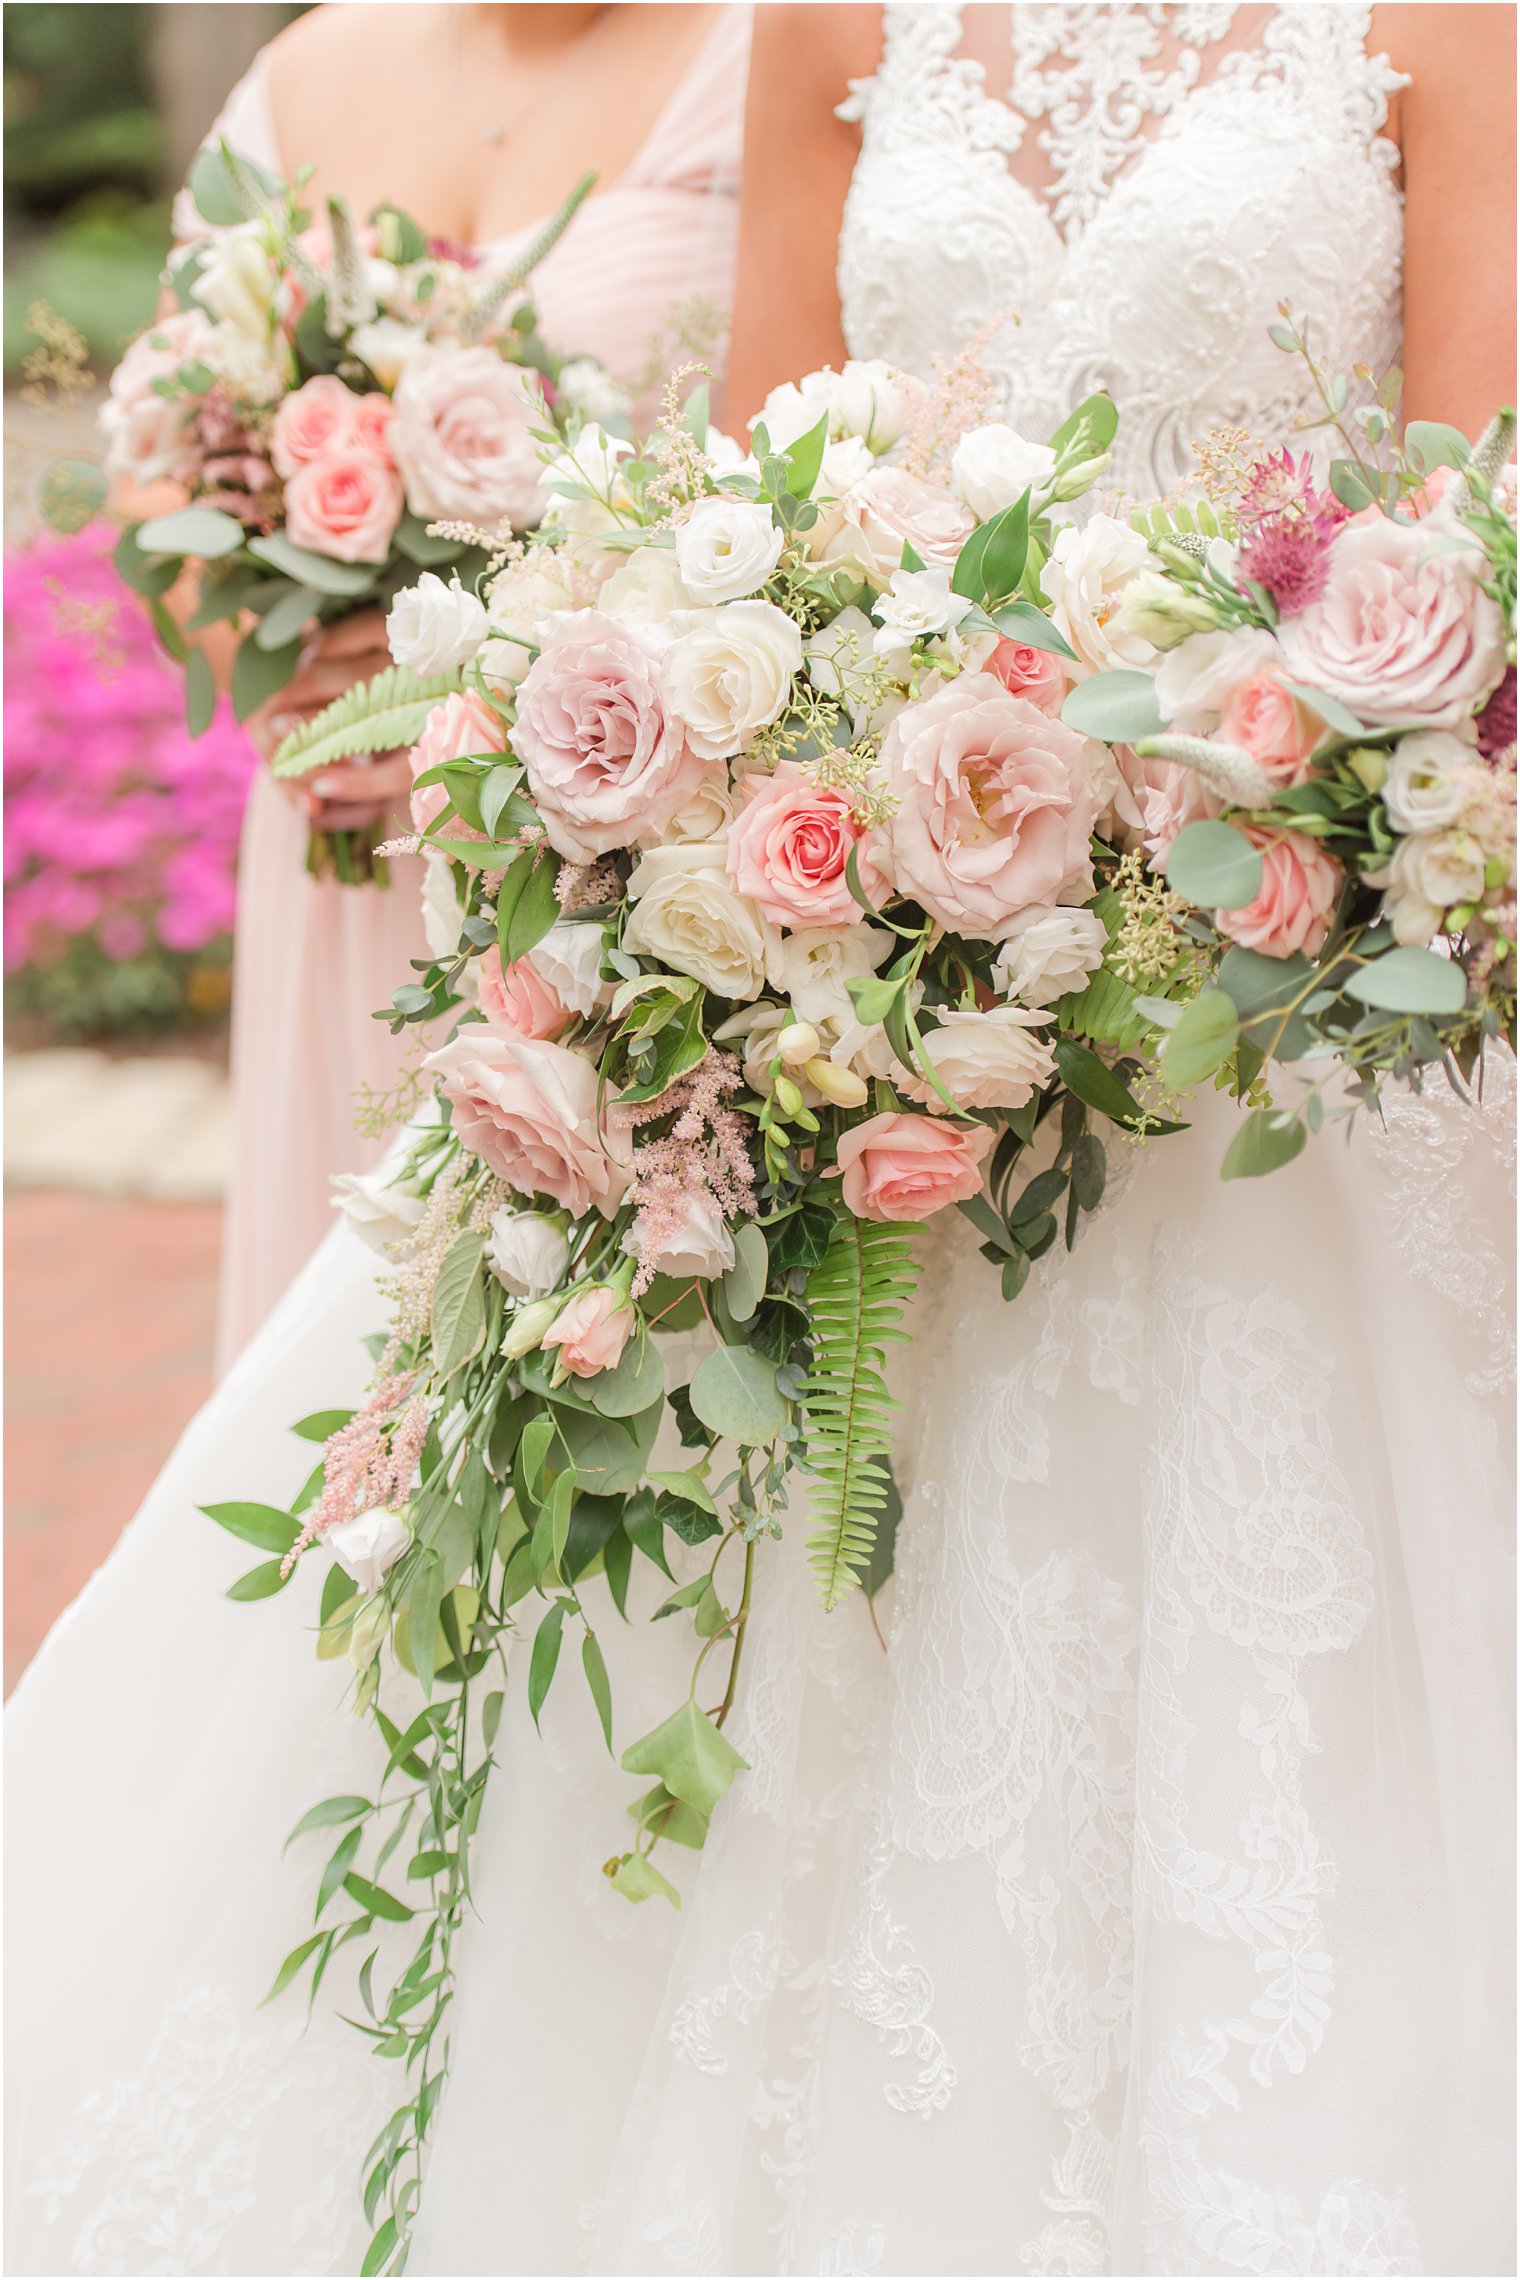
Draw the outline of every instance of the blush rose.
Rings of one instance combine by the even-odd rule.
[[[291,543],[332,559],[349,562],[379,562],[385,560],[404,505],[400,479],[393,466],[365,448],[356,445],[335,449],[298,468],[286,485],[285,500],[288,533]]]
[[[598,1072],[583,1056],[546,1041],[502,1036],[484,1025],[469,1025],[425,1062],[452,1106],[454,1127],[464,1145],[515,1191],[528,1195],[544,1194],[578,1217],[594,1207],[609,1217],[626,1191],[629,1173],[611,1154],[598,1124]],[[619,1096],[609,1087],[603,1099],[603,1111]]]
[[[552,1039],[565,1027],[571,1016],[556,991],[526,956],[504,967],[499,947],[494,945],[480,959],[476,968],[479,1004],[488,1024],[502,1034],[538,1039]]]
[[[557,1348],[565,1371],[580,1378],[591,1378],[617,1365],[637,1322],[635,1312],[614,1288],[598,1286],[580,1293],[567,1303],[541,1341],[544,1348]]]
[[[847,1132],[838,1146],[844,1202],[856,1217],[877,1221],[914,1221],[975,1195],[981,1184],[980,1165],[995,1137],[987,1126],[953,1127],[926,1116],[890,1111],[876,1115]]]
[[[862,914],[845,875],[852,851],[860,847],[858,861],[861,884],[874,903],[879,903],[886,887],[862,842],[863,829],[854,816],[847,791],[820,786],[798,762],[780,762],[773,775],[746,783],[744,805],[729,831],[726,861],[732,884],[778,926],[815,929],[855,925]]]
[[[420,349],[409,358],[397,387],[391,443],[405,482],[408,505],[421,517],[463,518],[488,528],[503,519],[519,530],[539,522],[548,496],[533,430],[546,425],[544,404],[536,378],[485,347],[463,350]]]
[[[1221,931],[1239,944],[1269,957],[1286,958],[1300,951],[1311,958],[1323,947],[1345,875],[1342,865],[1300,832],[1275,836],[1253,828],[1246,834],[1261,851],[1263,868],[1262,883],[1251,903],[1236,911],[1218,910],[1214,918]]]
[[[500,752],[506,747],[501,720],[483,700],[472,693],[452,695],[430,711],[421,737],[408,756],[414,779],[442,764],[483,752]],[[427,831],[448,803],[448,794],[442,784],[432,784],[411,792],[412,825],[420,833]]]

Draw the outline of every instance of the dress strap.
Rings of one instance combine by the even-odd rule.
[[[622,178],[618,186],[691,185],[737,192],[742,150],[743,126],[754,12],[749,0],[732,0],[720,10],[718,19]]]

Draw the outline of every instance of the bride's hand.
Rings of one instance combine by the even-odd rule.
[[[371,609],[322,629],[290,682],[249,716],[245,726],[266,761],[291,732],[357,683],[368,681],[390,664],[383,612]],[[283,781],[286,794],[317,829],[340,830],[361,827],[381,817],[410,787],[410,771],[404,754],[390,753],[368,761],[337,762],[314,776]]]

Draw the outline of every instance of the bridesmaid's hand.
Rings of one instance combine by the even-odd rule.
[[[321,629],[291,681],[247,718],[246,726],[260,754],[268,761],[287,735],[357,683],[371,679],[390,664],[383,612],[371,609]],[[353,760],[336,763],[313,777],[282,780],[282,788],[316,829],[337,830],[363,827],[383,816],[410,787],[410,770],[405,754],[391,753],[367,761]]]

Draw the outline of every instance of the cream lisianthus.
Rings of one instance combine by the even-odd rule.
[[[1154,564],[1146,540],[1126,524],[1099,513],[1082,527],[1069,526],[1058,533],[1041,579],[1051,603],[1052,619],[1085,666],[1094,671],[1148,666],[1155,654],[1152,644],[1141,635],[1126,629],[1116,616],[1128,582]]]

